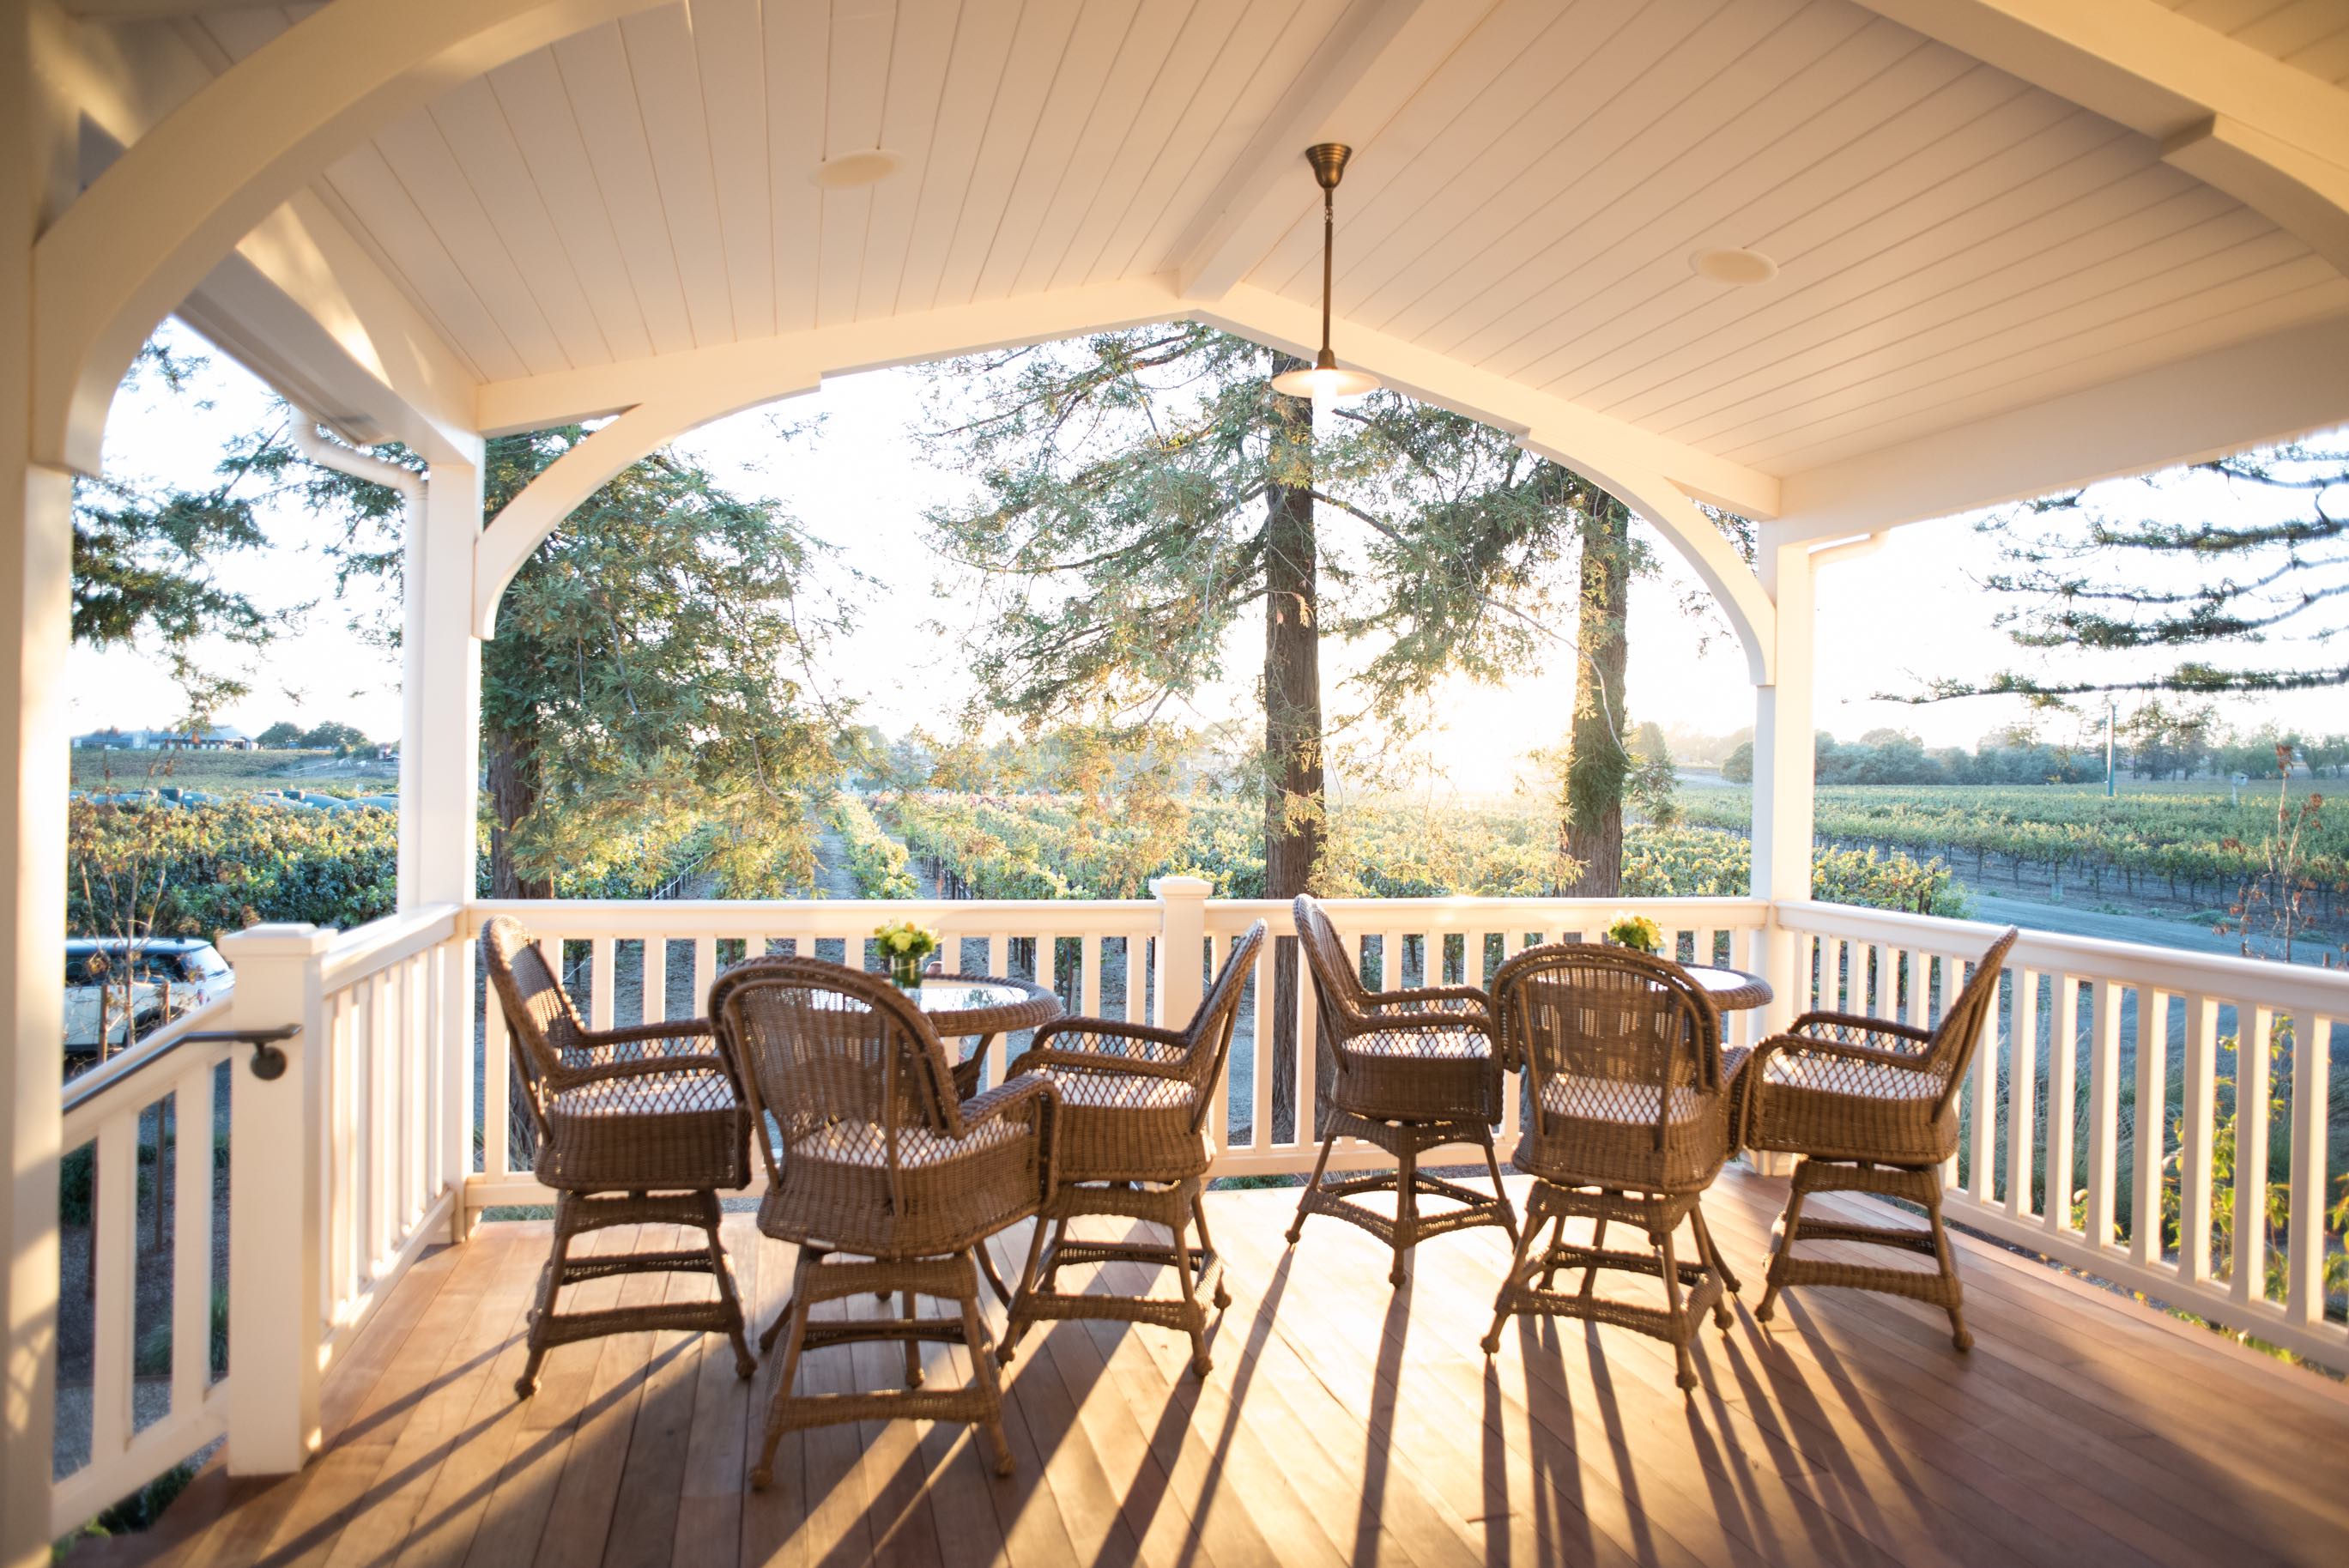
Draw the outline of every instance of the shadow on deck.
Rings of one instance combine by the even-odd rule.
[[[719,1339],[644,1333],[554,1349],[535,1398],[514,1399],[524,1309],[547,1244],[544,1224],[499,1223],[420,1261],[328,1379],[326,1451],[299,1476],[262,1481],[207,1470],[150,1536],[91,1543],[73,1562],[570,1564],[839,1563],[2021,1563],[2349,1562],[2349,1392],[1984,1243],[1961,1240],[1972,1354],[1953,1352],[1940,1312],[1900,1300],[1824,1290],[1794,1293],[1766,1330],[1751,1316],[1784,1184],[1730,1171],[1707,1202],[1719,1244],[1746,1286],[1733,1327],[1702,1332],[1697,1394],[1682,1399],[1667,1346],[1609,1327],[1512,1326],[1490,1363],[1477,1350],[1507,1251],[1500,1232],[1476,1229],[1423,1244],[1412,1285],[1390,1291],[1384,1253],[1359,1230],[1317,1219],[1294,1252],[1282,1246],[1293,1193],[1242,1191],[1210,1197],[1234,1300],[1215,1331],[1213,1376],[1193,1379],[1181,1336],[1109,1324],[1040,1325],[1008,1374],[1007,1426],[1019,1472],[999,1480],[963,1428],[868,1423],[788,1436],[769,1493],[747,1490],[774,1367],[743,1384]],[[791,1254],[735,1215],[727,1224],[739,1279],[761,1324],[781,1305]],[[809,1354],[802,1387],[887,1386],[896,1350],[873,1346]],[[959,1349],[926,1346],[930,1380],[967,1377]],[[664,1282],[638,1276],[579,1288],[658,1292]],[[1024,1230],[998,1241],[1009,1269]]]

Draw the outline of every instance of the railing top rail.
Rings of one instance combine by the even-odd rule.
[[[2336,1017],[2349,1016],[2349,971],[2046,932],[2024,927],[2006,966],[2078,973],[2123,981],[2165,992],[2252,1001]],[[1798,931],[1949,952],[1981,951],[2004,928],[2002,924],[1809,901],[1783,901],[1775,908],[1780,925]]]
[[[404,959],[465,932],[466,907],[456,903],[438,903],[403,912],[338,934],[324,958],[324,985],[328,991],[340,988],[394,965]]]
[[[951,936],[1047,931],[1061,934],[1131,934],[1155,932],[1161,905],[1154,899],[1108,901],[884,900],[817,899],[656,901],[623,900],[476,901],[466,906],[471,930],[498,915],[512,915],[541,934],[596,933],[629,936],[864,936],[878,925],[916,915]]]
[[[1692,897],[1640,897],[1598,898],[1449,896],[1432,897],[1327,899],[1318,901],[1340,927],[1462,931],[1475,927],[1500,929],[1494,922],[1506,918],[1512,929],[1606,922],[1616,911],[1633,909],[1669,915],[1673,924],[1730,927],[1760,925],[1767,916],[1768,902],[1751,898]],[[1262,917],[1278,928],[1294,912],[1287,900],[1210,900],[1209,922],[1245,923]]]
[[[123,1053],[65,1083],[61,1091],[67,1146],[78,1143],[113,1111],[137,1096],[160,1097],[169,1088],[152,1088],[154,1068],[181,1051],[189,1035],[226,1021],[231,1001],[223,997],[207,1003],[171,1021]],[[209,1066],[226,1056],[229,1047],[220,1042],[208,1042]],[[181,1056],[172,1063],[175,1069],[186,1068],[190,1058]]]

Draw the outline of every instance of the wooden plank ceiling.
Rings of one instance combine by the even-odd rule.
[[[1771,473],[1795,471],[2349,308],[2349,280],[2272,223],[2161,161],[2152,141],[1842,0],[1500,0],[1382,124],[1363,127],[1340,201],[1339,315]],[[1176,242],[1299,83],[1350,0],[693,0],[587,31],[456,88],[333,167],[324,193],[481,377],[502,379],[1174,269]],[[2338,0],[2170,0],[2192,17],[2328,79],[2349,79],[2349,32]],[[1318,204],[1300,160],[1294,225],[1268,243],[1247,281],[1304,303],[1319,298]],[[879,145],[905,155],[905,169],[874,188],[823,191],[807,177],[824,158]],[[248,55],[302,13],[240,8],[200,20],[225,57]],[[1758,249],[1782,269],[1768,284],[1737,289],[1694,274],[1691,254],[1714,245]]]

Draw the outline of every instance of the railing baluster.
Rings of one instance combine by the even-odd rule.
[[[2236,1158],[2233,1197],[2234,1219],[2231,1293],[2238,1304],[2267,1299],[2266,1268],[2267,1238],[2266,1212],[2270,1141],[2269,1117],[2271,1088],[2269,1041],[2272,1019],[2270,1010],[2247,1001],[2237,1002],[2236,1116]]]
[[[2036,1118],[2039,974],[2025,967],[2015,970],[2009,1003],[2009,1066],[2007,1104],[2008,1126],[2008,1186],[2005,1208],[2019,1220],[2032,1215],[2033,1156],[2038,1146]]]
[[[1097,934],[1087,934],[1081,941],[1081,1012],[1085,1016],[1102,1016],[1102,939]]]
[[[2148,987],[2137,991],[2136,1094],[2134,1121],[2130,1254],[2141,1267],[2161,1262],[2161,1180],[2165,1138],[2168,1044],[2168,995]]]
[[[2090,1073],[2089,1155],[2085,1234],[2099,1250],[2112,1244],[2116,1215],[2117,1096],[2119,1074],[2120,985],[2100,978],[2094,982]]]
[[[2311,1328],[2323,1321],[2324,1310],[2327,1110],[2329,1103],[2329,1021],[2322,1016],[2300,1010],[2292,1015],[2292,1077],[2290,1210],[2287,1216],[2286,1312],[2293,1325]]]
[[[613,1027],[615,998],[614,970],[616,942],[611,935],[596,935],[590,940],[590,995],[589,1026],[598,1031]]]
[[[2178,1166],[2179,1254],[2178,1264],[2183,1280],[2199,1284],[2209,1279],[2210,1267],[2210,1207],[2215,1129],[2215,1043],[2217,1029],[2217,1003],[2205,995],[2189,995],[2184,998],[2184,1066]]]
[[[2049,1037],[2049,1070],[2047,1158],[2044,1173],[2046,1228],[2058,1233],[2070,1231],[2075,1156],[2075,1129],[2077,1106],[2076,1068],[2081,979],[2067,971],[2055,977]]]
[[[482,1040],[482,1175],[487,1181],[499,1181],[511,1174],[509,1047],[504,1015],[493,988],[485,987]]]
[[[129,1108],[109,1119],[98,1130],[95,1159],[96,1200],[89,1240],[94,1257],[91,1440],[93,1462],[104,1462],[122,1453],[132,1430],[131,1375],[135,1340],[139,1109]]]
[[[183,1074],[173,1087],[173,1113],[176,1130],[173,1175],[173,1237],[171,1414],[175,1418],[187,1417],[198,1408],[209,1381],[212,1276],[214,1068],[207,1065]]]
[[[715,935],[704,934],[694,937],[693,1016],[707,1016],[709,1013],[709,995],[716,976],[716,940]]]
[[[641,943],[640,1010],[642,1021],[647,1023],[666,1022],[667,1018],[667,940],[665,936],[647,936]]]
[[[1989,1204],[1996,1200],[1995,1157],[1999,1098],[1997,1092],[2001,1030],[1996,995],[1983,1013],[1971,1066],[1971,1191],[1978,1201]],[[1947,960],[1948,999],[1954,1000],[1954,989],[1962,984],[1962,963],[1955,958]]]
[[[1253,991],[1251,1104],[1251,1150],[1260,1153],[1271,1148],[1271,1084],[1273,1067],[1274,956],[1278,942],[1277,934],[1260,947],[1256,963]]]

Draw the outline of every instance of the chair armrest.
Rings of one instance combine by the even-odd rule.
[[[1340,1031],[1341,1037],[1358,1033],[1423,1030],[1428,1031],[1472,1028],[1491,1037],[1495,1032],[1492,1018],[1484,1012],[1453,1012],[1382,1013],[1374,1012],[1362,1015],[1363,1028]]]
[[[1145,1077],[1187,1081],[1189,1067],[1188,1057],[1174,1060],[1160,1060],[1085,1050],[1032,1047],[1009,1063],[1006,1081],[1047,1068],[1099,1075]]]
[[[1375,1010],[1396,1006],[1420,1006],[1450,1002],[1462,1004],[1482,1010],[1490,1010],[1490,995],[1481,988],[1470,986],[1435,986],[1389,990],[1370,994],[1364,1000],[1365,1006]]]
[[[1015,1076],[1049,1066],[1072,1070],[1179,1078],[1186,1077],[1191,1066],[1191,1044],[1182,1033],[1154,1026],[1089,1018],[1070,1018],[1050,1023],[1037,1030],[1030,1047],[1010,1064],[1008,1074]],[[1056,1042],[1081,1038],[1131,1042],[1149,1054],[1137,1054]]]
[[[1759,1082],[1761,1067],[1772,1054],[1800,1055],[1837,1057],[1918,1072],[1927,1071],[1915,1054],[1880,1048],[1846,1041],[1826,1039],[1791,1033],[1766,1038],[1755,1047],[1751,1058]]]
[[[582,1032],[581,1048],[593,1050],[605,1046],[710,1037],[713,1033],[711,1021],[704,1017],[645,1023],[602,1031]]]
[[[1016,1116],[1030,1108],[1031,1102],[1040,1102],[1039,1113],[1047,1122],[1058,1107],[1059,1090],[1047,1080],[1033,1078],[1024,1082],[1007,1082],[963,1102],[960,1109],[967,1127],[1009,1116]]]
[[[729,1064],[720,1056],[706,1053],[624,1058],[583,1068],[566,1068],[550,1077],[549,1091],[559,1094],[596,1083],[675,1073],[707,1072],[724,1077],[740,1097]]]
[[[1880,1037],[1893,1041],[1929,1047],[1934,1037],[1931,1031],[1897,1020],[1831,1011],[1811,1011],[1797,1017],[1781,1037],[1798,1037],[1813,1039],[1820,1038],[1819,1031],[1834,1031],[1824,1037],[1848,1043],[1865,1043],[1847,1039],[1852,1035]],[[1901,1048],[1898,1044],[1877,1048],[1898,1050]]]

